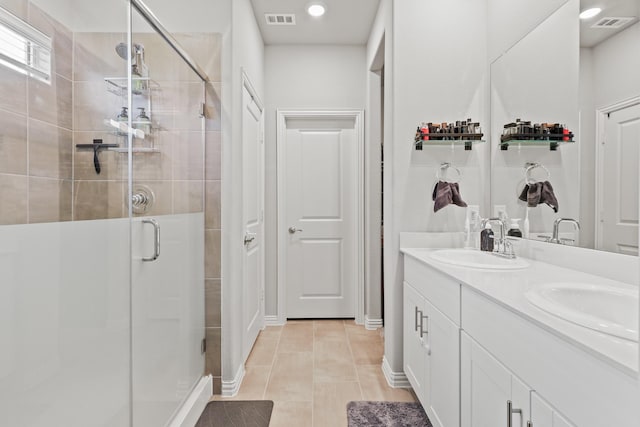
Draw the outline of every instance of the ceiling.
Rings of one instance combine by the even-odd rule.
[[[634,23],[630,23],[623,27],[618,29],[594,29],[590,27],[604,17],[636,17],[635,23],[640,16],[640,0],[580,0],[580,10],[582,11],[594,7],[598,7],[602,8],[602,12],[595,17],[587,20],[581,20],[580,27],[580,47],[592,47],[600,43],[615,34],[625,29]]]
[[[313,0],[251,0],[255,16],[266,45],[299,44],[348,44],[363,45],[367,43],[371,27],[375,18],[380,0],[319,0],[326,5],[326,14],[319,18],[314,18],[307,14],[306,9]],[[289,14],[295,14],[296,26],[275,26],[266,24],[265,13]]]

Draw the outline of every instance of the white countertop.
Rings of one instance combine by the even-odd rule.
[[[463,285],[480,293],[504,307],[534,323],[565,340],[579,347],[630,375],[638,375],[638,343],[633,342],[612,336],[574,324],[552,315],[536,307],[527,300],[524,293],[540,285],[552,282],[577,282],[598,284],[626,289],[637,289],[637,286],[582,272],[526,258],[530,265],[528,268],[519,270],[492,270],[461,267],[436,261],[430,257],[428,253],[436,249],[414,248],[401,248],[402,253],[426,264],[451,277]]]

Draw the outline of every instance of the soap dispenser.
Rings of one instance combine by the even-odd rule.
[[[510,225],[507,234],[509,236],[522,238],[523,234],[519,226],[519,222],[517,222],[521,219],[515,219],[515,218],[510,220]]]
[[[147,136],[151,133],[151,119],[147,115],[144,107],[139,107],[140,112],[136,119],[136,128],[141,130]]]
[[[493,252],[494,248],[494,233],[491,226],[489,222],[487,222],[484,229],[480,234],[480,249],[483,251]]]

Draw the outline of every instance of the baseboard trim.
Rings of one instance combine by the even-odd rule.
[[[245,373],[244,365],[241,365],[236,373],[235,377],[232,381],[228,381],[222,380],[221,389],[222,387],[221,394],[224,397],[233,397],[237,395],[239,391],[242,381],[244,377]]]
[[[208,375],[201,378],[197,385],[192,391],[169,425],[171,427],[194,427],[198,421],[213,393],[212,376]]]
[[[264,322],[265,326],[281,326],[286,322],[282,322],[279,317],[280,316],[274,315],[267,315],[269,316],[264,316]]]
[[[404,372],[394,372],[391,368],[386,357],[383,357],[382,370],[389,386],[393,388],[412,388]]]
[[[375,330],[383,327],[383,320],[381,319],[374,319],[370,318],[367,316],[365,316],[365,328],[368,330]]]

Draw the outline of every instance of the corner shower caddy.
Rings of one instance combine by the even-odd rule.
[[[105,123],[110,130],[116,135],[121,136],[126,136],[130,133],[132,133],[134,140],[141,140],[150,139],[150,146],[144,147],[133,147],[131,152],[138,153],[156,153],[160,150],[156,148],[155,149],[152,134],[146,134],[135,126],[140,125],[149,125],[152,132],[154,129],[153,122],[137,121],[135,120],[131,121],[133,129],[129,128],[128,124],[110,119],[106,119]],[[152,111],[152,92],[156,84],[149,77],[139,77],[133,76],[132,83],[134,87],[131,91],[132,95],[132,110],[143,106],[151,119]],[[125,100],[128,92],[128,78],[124,77],[108,77],[104,79],[107,91]],[[125,153],[128,152],[128,147],[123,147],[109,148],[110,151]],[[128,114],[135,114],[131,110]]]

